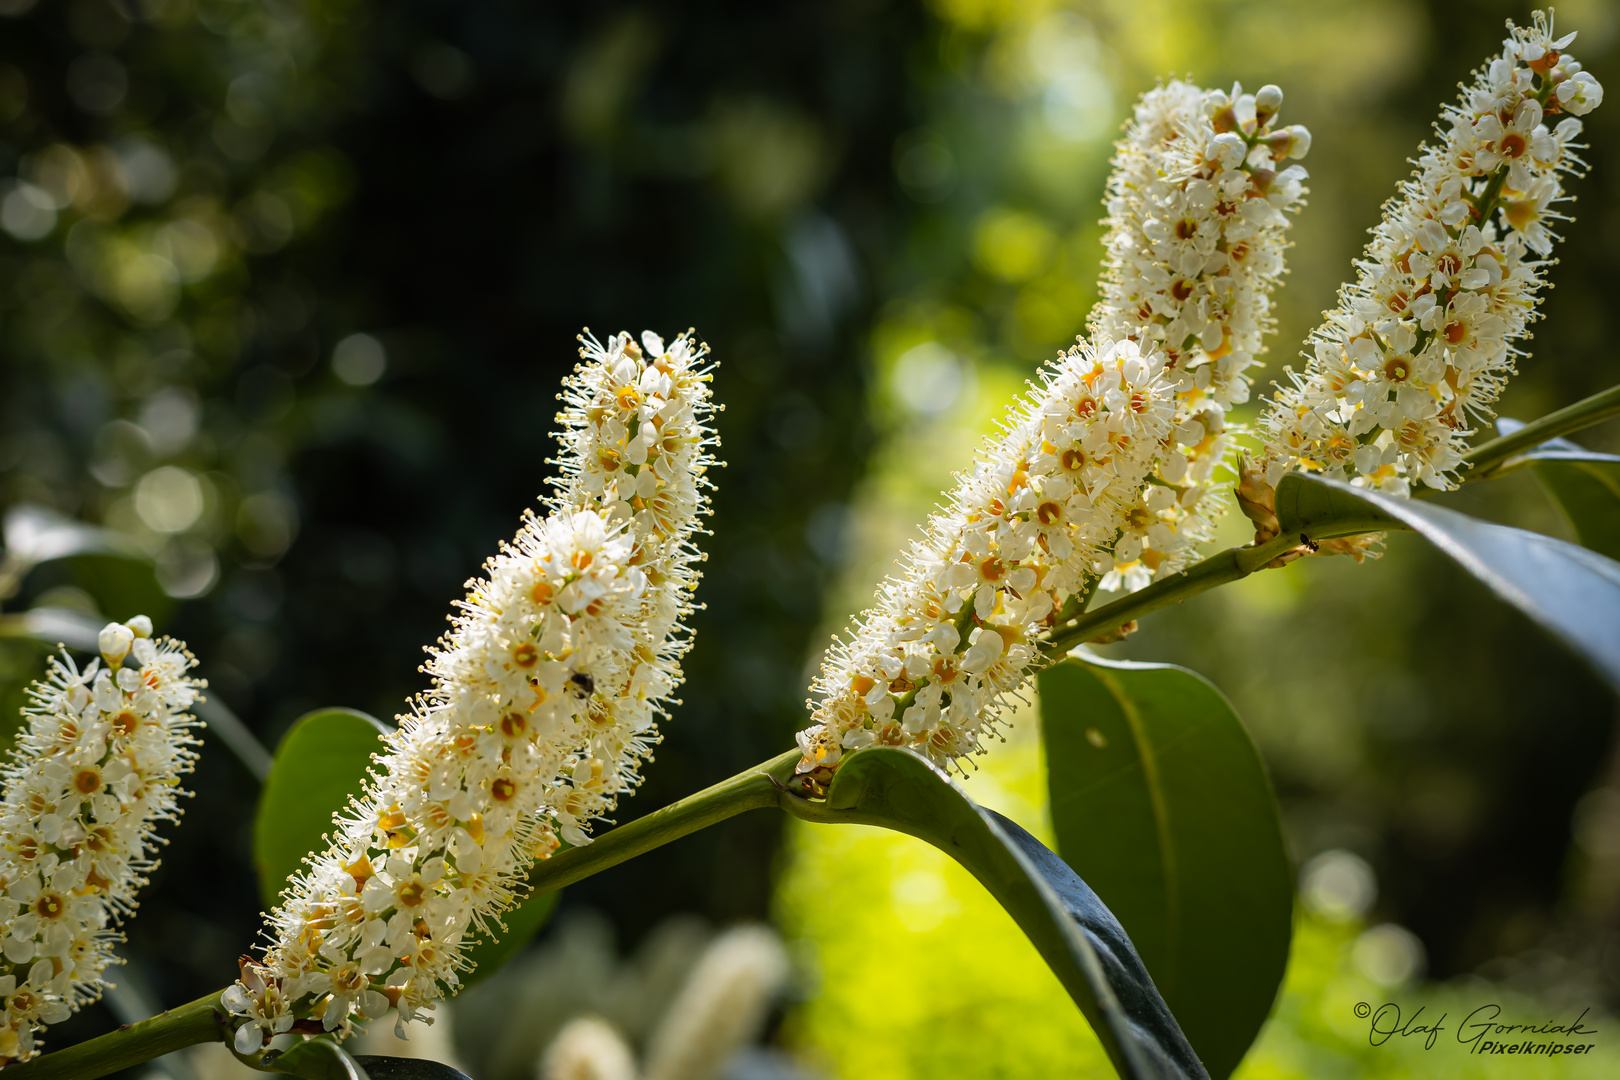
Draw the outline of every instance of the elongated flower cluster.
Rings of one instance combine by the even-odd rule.
[[[105,968],[115,962],[116,925],[135,910],[135,895],[155,865],[156,825],[178,819],[179,777],[193,768],[196,720],[188,714],[205,684],[187,675],[196,662],[182,643],[151,639],[151,622],[143,616],[101,630],[101,656],[81,672],[67,653],[52,659],[47,677],[28,688],[27,729],[20,731],[4,776],[4,800],[0,810],[0,923],[5,926],[0,974],[4,1013],[0,1034],[0,1065],[37,1054],[37,1030],[100,998]],[[136,666],[120,666],[132,654]]]
[[[1143,95],[1116,151],[1106,199],[1107,250],[1098,303],[1090,316],[1092,332],[1110,340],[1132,340],[1164,355],[1167,377],[1177,387],[1176,445],[1156,466],[1155,506],[1126,534],[1140,542],[1140,558],[1123,560],[1101,587],[1136,589],[1190,562],[1225,508],[1216,474],[1228,456],[1232,440],[1225,413],[1249,398],[1250,370],[1263,350],[1263,336],[1273,325],[1270,295],[1284,269],[1285,232],[1304,201],[1306,170],[1286,161],[1305,157],[1311,138],[1305,127],[1277,125],[1283,92],[1271,84],[1254,93],[1207,91],[1176,80]]]
[[[960,478],[949,507],[929,520],[924,539],[911,547],[903,573],[882,583],[876,605],[863,614],[851,641],[836,640],[812,689],[813,726],[800,733],[801,771],[814,781],[831,773],[844,753],[873,745],[906,746],[944,766],[979,750],[985,737],[994,734],[1004,701],[1024,684],[1040,661],[1036,639],[1050,628],[1091,579],[1112,569],[1114,558],[1135,559],[1126,530],[1149,512],[1139,496],[1153,463],[1172,444],[1175,391],[1165,377],[1162,357],[1126,342],[1072,348],[1042,372],[1042,386],[1013,407],[1000,435],[990,441],[973,470]]]
[[[697,577],[691,539],[708,501],[702,493],[711,444],[705,352],[683,335],[667,349],[650,333],[638,345],[623,334],[581,350],[586,360],[567,383],[562,489],[545,519],[529,514],[514,540],[488,561],[425,668],[434,682],[390,736],[365,789],[336,820],[331,845],[292,883],[271,919],[273,940],[261,962],[244,962],[242,981],[224,999],[238,1019],[237,1051],[252,1054],[302,1021],[347,1035],[356,1018],[375,1019],[394,1004],[402,1023],[458,988],[472,933],[490,934],[521,893],[528,868],[561,845],[589,843],[585,827],[638,782],[637,769],[657,738],[655,721],[680,679],[681,627]]]
[[[1421,148],[1417,171],[1391,200],[1338,307],[1312,335],[1307,369],[1278,391],[1265,418],[1264,480],[1273,486],[1288,469],[1301,468],[1403,494],[1413,481],[1437,488],[1452,487],[1474,425],[1487,418],[1520,353],[1514,342],[1527,337],[1555,238],[1551,223],[1565,219],[1556,206],[1567,199],[1561,177],[1584,168],[1574,152],[1583,116],[1601,103],[1602,86],[1564,51],[1575,34],[1553,40],[1550,19],[1538,12],[1530,28],[1510,27],[1501,56],[1491,61],[1441,117],[1439,144]]]

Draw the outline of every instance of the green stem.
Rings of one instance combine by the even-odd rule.
[[[1294,534],[1284,534],[1262,544],[1228,549],[1203,560],[1183,571],[1160,580],[1122,598],[1087,613],[1073,623],[1054,629],[1042,646],[1042,651],[1054,662],[1072,648],[1151,612],[1245,577],[1301,544],[1305,537]]]
[[[779,790],[788,782],[801,755],[796,749],[599,836],[588,845],[568,850],[536,864],[527,879],[535,894],[554,891],[660,846],[748,810],[777,806]]]
[[[1472,467],[1465,477],[1467,481],[1483,479],[1509,471],[1517,466],[1510,460],[1522,452],[1551,439],[1569,434],[1613,417],[1620,415],[1620,386],[1615,386],[1528,423],[1515,432],[1488,441],[1472,449],[1462,460]]]
[[[219,1003],[220,992],[216,991],[189,1003],[106,1034],[5,1069],[4,1076],[9,1080],[92,1080],[190,1046],[224,1039],[227,1033],[226,1013]]]

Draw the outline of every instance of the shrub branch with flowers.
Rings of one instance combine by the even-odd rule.
[[[269,913],[263,943],[223,991],[106,1036],[46,1054],[46,1028],[100,994],[117,930],[153,862],[156,824],[177,819],[178,781],[195,759],[193,657],[140,618],[103,628],[83,669],[65,654],[35,688],[0,806],[1,1058],[18,1077],[96,1077],[200,1041],[219,1040],[252,1067],[310,1077],[364,1075],[339,1041],[390,1013],[401,1032],[502,959],[496,942],[534,931],[558,888],[745,810],[774,807],[813,822],[878,824],[934,842],[966,866],[1017,920],[1094,1026],[1116,1069],[1127,1077],[1227,1076],[1270,1011],[1286,956],[1291,883],[1265,770],[1221,695],[1188,671],[1102,661],[1083,646],[1120,640],[1148,612],[1305,556],[1373,556],[1382,531],[1417,530],[1620,684],[1620,565],[1587,548],[1470,518],[1421,498],[1527,465],[1614,464],[1561,438],[1620,411],[1620,387],[1481,441],[1547,282],[1584,116],[1603,95],[1540,13],[1466,84],[1384,214],[1354,276],[1252,428],[1233,422],[1264,352],[1291,219],[1304,207],[1309,131],[1280,124],[1281,89],[1208,91],[1174,80],[1144,95],[1118,146],[1106,198],[1106,262],[1086,336],[1043,369],[851,630],[829,648],[796,749],[716,786],[593,837],[592,829],[638,782],[681,681],[715,444],[708,351],[690,335],[588,338],[565,389],[554,496],[485,564],[424,669],[432,684],[379,739],[323,836],[262,815],[259,834],[308,853]],[[947,774],[991,746],[1010,704],[1038,687],[1053,793],[1091,792],[1087,813],[1130,819],[1129,797],[1163,808],[1149,856],[1185,861],[1177,881],[1135,886],[1075,810],[1055,809],[1059,853],[965,796]],[[1134,753],[1156,753],[1194,736],[1210,741],[1197,786],[1139,768],[1125,791],[1104,730],[1115,707],[1142,719]],[[338,752],[330,710],[305,718],[279,751],[265,799],[312,753]],[[1203,555],[1230,495],[1257,529],[1251,545]],[[1232,913],[1225,934],[1203,927],[1183,908]],[[1577,525],[1616,508],[1566,504]]]

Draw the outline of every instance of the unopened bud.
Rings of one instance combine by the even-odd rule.
[[[135,636],[133,631],[126,625],[115,623],[110,623],[99,632],[98,639],[99,650],[109,666],[114,667],[120,665],[129,652]]]
[[[144,615],[138,615],[126,621],[125,625],[131,630],[136,638],[147,639],[151,637],[153,629],[151,619]]]
[[[1263,126],[1267,122],[1280,110],[1283,100],[1283,91],[1274,84],[1267,84],[1258,91],[1255,96],[1256,117],[1259,124]]]
[[[1286,158],[1304,159],[1311,146],[1311,136],[1309,130],[1301,125],[1292,125],[1271,134],[1264,141],[1274,161]]]

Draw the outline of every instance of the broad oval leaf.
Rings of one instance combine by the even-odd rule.
[[[296,721],[278,747],[260,797],[254,828],[254,855],[262,899],[267,909],[273,907],[289,879],[301,869],[305,855],[321,849],[334,817],[363,786],[372,755],[383,749],[379,737],[388,729],[368,714],[343,707],[313,711]],[[467,954],[474,967],[463,976],[463,987],[473,985],[496,970],[542,928],[554,910],[558,893],[531,896],[502,915],[506,927],[496,940],[480,934]]]
[[[270,773],[261,790],[254,826],[254,857],[261,897],[267,908],[273,907],[291,877],[300,871],[305,855],[323,848],[323,837],[333,828],[333,818],[362,787],[372,754],[384,749],[379,739],[387,729],[373,717],[351,708],[328,708],[311,712],[295,721],[277,747]]]
[[[1278,484],[1276,504],[1281,529],[1317,540],[1388,529],[1415,530],[1494,591],[1581,655],[1614,687],[1620,690],[1620,563],[1576,545],[1528,531],[1490,523],[1424,501],[1394,497],[1299,473],[1290,473]]]
[[[975,803],[941,771],[909,751],[878,746],[850,755],[841,765],[823,802],[782,795],[781,804],[794,815],[814,822],[876,825],[918,837],[948,854],[973,874],[1015,919],[1087,1017],[1119,1073],[1130,1080],[1208,1076],[1150,978],[1123,927],[1086,883],[1052,852],[1014,822]]]
[[[1506,468],[1522,461],[1530,465],[1543,488],[1569,521],[1579,543],[1612,559],[1620,559],[1620,456],[1591,451],[1564,438],[1554,438],[1508,462]],[[1504,436],[1524,428],[1522,423],[1501,417],[1496,424]]]
[[[1235,1069],[1267,1018],[1284,975],[1291,937],[1293,886],[1276,803],[1263,763],[1236,714],[1219,690],[1192,671],[1169,665],[1114,661],[1083,655],[1042,672],[1038,684],[1053,822],[1059,854],[1096,890],[1123,925],[1175,1017],[1212,1077],[1225,1077]]]
[[[364,1055],[353,1058],[365,1071],[371,1080],[471,1080],[464,1073],[448,1065],[431,1060],[377,1055]]]

